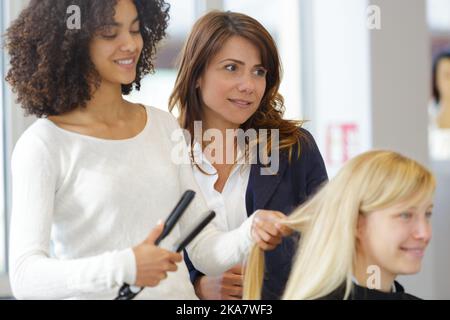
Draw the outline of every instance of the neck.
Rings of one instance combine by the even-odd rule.
[[[220,131],[225,138],[226,136],[226,132],[227,130],[231,130],[235,131],[239,129],[239,125],[234,124],[230,122],[224,121],[223,120],[212,117],[208,117],[208,116],[204,114],[203,117],[203,130],[205,131],[209,129],[215,129]]]
[[[204,120],[204,125],[203,129],[205,133],[209,129],[219,130],[221,134],[222,140],[216,141],[214,143],[215,147],[221,149],[224,155],[223,159],[227,164],[231,164],[230,160],[233,164],[236,159],[236,152],[237,145],[235,137],[236,130],[240,127],[239,126],[224,122],[220,121],[216,121]],[[234,159],[230,159],[227,155],[234,155]],[[210,142],[203,142],[203,147],[207,147],[205,146]]]
[[[125,110],[126,101],[123,99],[120,84],[111,84],[102,82],[98,89],[95,90],[85,109],[80,109],[80,112],[93,120],[109,123],[114,122],[122,118]]]
[[[356,262],[354,266],[354,276],[358,282],[359,285],[363,287],[370,287],[377,290],[384,292],[391,292],[392,288],[396,275],[392,274],[381,268],[375,269],[380,271],[379,275],[378,273],[369,267],[377,264],[372,262],[368,259],[360,255],[357,255]],[[375,288],[372,287],[375,286]]]

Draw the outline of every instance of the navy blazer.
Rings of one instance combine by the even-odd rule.
[[[280,153],[278,174],[274,175],[261,175],[261,169],[265,167],[259,162],[252,165],[246,195],[246,209],[249,216],[259,209],[279,211],[287,215],[304,202],[328,179],[324,162],[312,135],[306,130],[302,128],[300,130],[305,138],[300,140],[300,157],[298,157],[298,147],[294,146],[291,160],[289,163],[288,152],[284,150]],[[274,250],[265,252],[265,271],[262,295],[262,299],[269,300],[275,300],[281,297],[290,272],[292,262],[296,251],[299,235],[296,233],[289,237],[284,238],[281,244]],[[185,251],[185,260],[189,270],[192,283],[203,274],[195,269]]]

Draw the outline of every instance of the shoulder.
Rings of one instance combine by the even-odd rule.
[[[163,138],[168,139],[173,143],[177,143],[181,141],[185,144],[187,140],[185,134],[187,133],[180,126],[176,118],[170,113],[166,111],[150,106],[146,106],[147,112],[149,119],[149,126],[152,128],[156,128],[157,132],[152,133],[159,135]]]
[[[396,292],[402,300],[420,300],[422,299],[418,297],[408,293],[406,293],[404,288],[399,282],[395,281],[394,280],[394,284]]]
[[[367,288],[356,285],[354,285],[352,292],[352,298],[356,300],[420,300],[419,298],[409,294],[405,292],[403,287],[399,283],[395,281],[396,292],[383,292],[378,290],[372,289]]]
[[[167,111],[162,110],[158,108],[150,106],[145,106],[146,108],[149,119],[149,123],[156,124],[159,128],[163,130],[170,135],[175,131],[182,131],[177,120],[172,114]]]
[[[44,163],[48,164],[54,157],[56,151],[55,146],[58,142],[57,136],[58,136],[53,124],[48,119],[38,119],[27,129],[25,131],[18,140],[14,147],[12,155],[12,165],[19,165],[23,162],[30,164],[41,165]]]
[[[320,152],[314,137],[306,128],[298,128],[299,132],[299,138],[296,144],[292,148],[292,159],[293,163],[301,164],[304,165],[309,163],[313,163],[318,161],[323,162]]]
[[[314,137],[313,136],[307,129],[301,127],[298,129],[300,133],[300,138],[298,143],[299,143],[301,148],[303,148],[307,150],[314,150],[318,149],[317,144]]]
[[[172,114],[168,112],[152,106],[145,106],[148,115],[150,119],[150,121],[157,121],[158,123],[171,128],[180,128],[176,119]]]
[[[58,135],[54,124],[50,120],[44,119],[37,119],[32,125],[28,127],[20,137],[17,142],[15,148],[23,147],[27,147],[31,149],[36,145],[45,146],[49,147],[50,145],[54,144]]]

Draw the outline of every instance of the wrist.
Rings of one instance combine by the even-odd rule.
[[[120,266],[116,275],[116,282],[120,287],[124,283],[133,284],[135,283],[137,274],[137,267],[136,258],[133,250],[130,248],[118,252],[115,258],[116,260],[113,264]]]
[[[202,300],[204,299],[204,297],[202,287],[202,280],[204,277],[203,275],[199,275],[194,281],[193,285],[194,285],[195,294]]]

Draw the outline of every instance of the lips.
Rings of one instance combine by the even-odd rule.
[[[230,102],[237,106],[241,108],[247,108],[252,105],[253,102],[247,100],[239,99],[228,99]]]
[[[415,257],[421,258],[423,257],[425,252],[425,248],[423,247],[409,247],[411,248],[405,247],[401,247],[400,249],[405,252]]]
[[[130,69],[134,67],[136,60],[136,58],[134,57],[129,57],[131,58],[127,58],[114,60],[114,64],[115,63],[120,66],[125,68]]]

